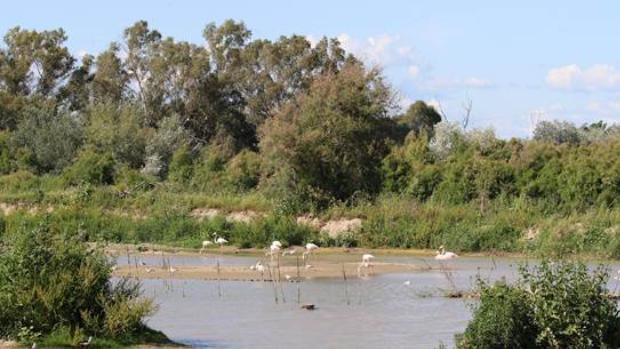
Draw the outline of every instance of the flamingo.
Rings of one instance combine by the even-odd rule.
[[[363,254],[362,259],[362,263],[363,263],[365,267],[367,267],[371,266],[371,260],[375,258],[372,254]]]
[[[272,246],[277,246],[278,248],[282,248],[282,245],[280,241],[276,240],[274,240],[271,245]]]
[[[226,244],[228,243],[228,241],[222,237],[218,237],[215,241],[215,243],[216,243],[221,247]]]
[[[455,253],[448,251],[447,252],[442,244],[439,248],[435,257],[434,256],[435,260],[446,260],[458,258],[458,255]]]
[[[291,256],[297,253],[297,249],[293,248],[286,250],[282,252],[282,256],[291,255]]]
[[[264,277],[265,267],[260,260],[256,264],[250,267],[251,270],[254,270],[260,273],[263,280],[264,282]]]
[[[203,242],[202,240],[202,247],[200,251],[201,255],[202,254],[204,250],[208,248],[209,246],[213,245],[213,241],[208,240],[204,240]]]
[[[305,252],[303,253],[304,265],[306,262],[308,258],[309,260],[309,255],[315,250],[320,249],[318,248],[320,247],[313,243],[307,243],[305,246]]]
[[[273,244],[270,247],[270,251],[266,253],[269,255],[270,255],[271,262],[273,262],[273,256],[279,254],[280,248],[280,246],[278,246],[279,242],[278,243],[278,244],[271,243]],[[275,242],[277,242],[276,240]]]
[[[358,277],[361,277],[361,268],[368,268],[372,266],[371,264],[371,260],[375,258],[373,255],[369,254],[366,254],[362,255],[362,261],[359,265],[357,270],[358,274]]]

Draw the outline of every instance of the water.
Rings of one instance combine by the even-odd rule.
[[[448,263],[449,272],[434,270],[403,274],[384,274],[365,279],[353,278],[348,281],[346,291],[342,280],[328,279],[307,280],[302,283],[283,283],[285,302],[280,298],[277,305],[274,300],[274,291],[271,283],[255,282],[222,282],[223,296],[219,297],[217,282],[200,280],[147,280],[143,282],[146,295],[154,297],[160,309],[147,323],[154,328],[162,331],[173,340],[190,345],[207,348],[367,348],[436,348],[442,343],[450,347],[454,341],[454,335],[463,331],[471,316],[470,306],[475,300],[447,298],[443,296],[448,289],[470,290],[477,276],[487,280],[507,279],[512,280],[517,277],[516,266],[525,260],[480,258],[460,258]],[[438,266],[438,262],[427,258],[377,256],[377,261]],[[202,265],[215,263],[216,257],[175,257],[170,257],[170,265]],[[256,257],[221,257],[222,265],[252,265]],[[313,303],[319,308],[315,311],[301,310],[297,301],[297,286],[301,288],[301,303]],[[133,263],[142,261],[151,265],[161,265],[161,256],[143,257]],[[357,255],[345,256],[319,256],[325,258],[357,260]],[[119,263],[127,264],[127,257],[119,257]]]

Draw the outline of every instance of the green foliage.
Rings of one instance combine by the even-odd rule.
[[[436,110],[434,107],[428,105],[423,101],[417,101],[410,105],[405,114],[404,114],[398,118],[397,122],[402,125],[408,130],[419,136],[423,133],[432,137],[435,125],[442,121],[442,117]]]
[[[78,117],[72,114],[64,113],[56,114],[54,111],[32,107],[26,109],[19,124],[13,138],[15,147],[22,147],[29,156],[28,164],[32,166],[34,170],[40,173],[53,172],[59,172],[70,163],[82,142],[83,136],[82,124]]]
[[[63,177],[68,185],[77,185],[81,183],[87,183],[95,185],[108,185],[114,183],[115,169],[115,163],[111,154],[100,154],[90,149],[86,149],[80,153],[74,163],[64,171]]]
[[[145,131],[141,128],[141,113],[135,106],[129,105],[118,107],[116,104],[105,104],[95,105],[90,108],[88,118],[89,121],[86,130],[86,145],[101,153],[109,153],[113,155],[114,159],[117,163],[124,163],[133,168],[140,168],[144,162],[146,143]]]
[[[390,107],[391,95],[378,74],[373,71],[367,72],[358,64],[344,68],[338,75],[328,75],[314,82],[307,96],[300,97],[296,103],[288,105],[275,117],[264,124],[262,130],[262,138],[260,146],[268,161],[270,169],[275,173],[279,168],[288,167],[294,174],[293,179],[296,185],[302,187],[308,186],[321,196],[338,200],[347,200],[357,191],[376,193],[381,185],[381,175],[377,166],[387,151],[382,135],[382,126],[387,123],[386,116]]]
[[[481,294],[480,305],[475,309],[473,319],[469,324],[458,346],[460,348],[542,348],[614,348],[620,346],[620,316],[616,301],[608,297],[607,283],[609,276],[608,271],[601,267],[591,272],[584,263],[555,262],[543,261],[540,265],[532,268],[520,268],[521,279],[514,285],[508,285],[503,282],[492,285],[481,283]]]
[[[259,182],[261,170],[261,161],[259,155],[256,153],[248,150],[244,150],[234,157],[230,161],[227,165],[226,171],[227,181],[231,187],[238,191],[243,192],[255,188]]]
[[[187,145],[183,145],[175,151],[173,155],[170,163],[169,174],[169,179],[174,182],[181,183],[187,183],[191,179],[193,170],[193,155],[191,151]]]
[[[154,309],[149,299],[139,299],[140,287],[135,281],[122,280],[114,284],[110,281],[111,266],[101,251],[88,248],[81,240],[82,236],[59,234],[47,225],[41,225],[34,229],[23,229],[19,231],[10,231],[4,235],[0,260],[0,337],[9,338],[24,335],[23,328],[29,328],[31,333],[48,334],[62,327],[68,327],[73,334],[79,331],[94,335],[107,336],[130,336],[144,329],[143,318],[151,313]]]
[[[509,285],[503,282],[490,286],[483,285],[480,294],[480,305],[474,310],[473,318],[468,325],[464,334],[460,340],[458,348],[495,349],[511,348],[518,349],[532,349],[537,348],[536,339],[539,329],[534,320],[534,311],[528,304],[528,295],[526,291]]]

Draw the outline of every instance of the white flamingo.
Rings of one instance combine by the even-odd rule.
[[[282,248],[282,245],[280,241],[276,240],[274,240],[271,245],[272,246],[277,246],[278,248]]]
[[[202,240],[202,247],[200,251],[201,255],[205,249],[206,250],[209,246],[213,245],[213,241],[208,240],[204,240],[203,242]]]
[[[365,268],[367,269],[371,267],[372,266],[371,261],[372,260],[375,258],[373,255],[369,254],[363,254],[362,257],[362,261],[359,265],[357,269],[358,275],[358,277],[361,277],[361,268]],[[366,275],[367,277],[367,273],[366,271]]]
[[[305,246],[305,251],[303,254],[304,265],[307,261],[309,259],[310,253],[311,255],[313,251],[319,249],[319,248],[320,247],[313,243],[307,243]]]
[[[278,255],[281,248],[280,249],[281,244],[280,245],[278,241],[278,244],[275,244],[273,242],[270,248],[269,252],[266,253],[270,256],[271,262],[273,262],[274,255]],[[275,242],[277,242],[276,240]],[[279,244],[280,246],[278,246]]]
[[[264,282],[264,277],[265,267],[260,260],[254,265],[249,268],[260,273],[263,280]]]
[[[284,256],[291,255],[291,256],[296,254],[297,253],[297,249],[293,248],[286,250],[282,252],[282,256]]]
[[[227,241],[229,240],[227,240],[222,237],[218,237],[215,241],[215,243],[219,245],[221,247],[229,242]]]
[[[371,254],[363,254],[362,257],[362,263],[363,263],[365,267],[367,267],[371,266],[371,261],[376,257]]]
[[[442,244],[439,248],[435,257],[434,256],[435,260],[446,260],[458,258],[458,255],[455,253],[448,251],[447,252]]]

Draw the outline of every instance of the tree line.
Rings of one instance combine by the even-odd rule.
[[[0,50],[0,174],[7,176],[48,176],[61,178],[62,185],[112,185],[120,182],[147,183],[167,182],[204,193],[258,191],[278,200],[283,211],[294,212],[322,209],[337,203],[350,203],[373,198],[382,193],[393,193],[421,201],[435,200],[453,204],[475,203],[483,214],[491,201],[533,202],[551,210],[572,210],[594,206],[615,207],[620,193],[620,127],[600,122],[579,127],[567,122],[545,121],[538,123],[532,139],[498,139],[491,129],[465,131],[462,125],[448,122],[436,109],[419,100],[400,113],[395,92],[377,67],[367,67],[358,58],[344,50],[336,38],[324,38],[313,44],[301,35],[283,36],[275,40],[255,39],[244,23],[228,20],[221,24],[208,23],[203,32],[203,45],[168,38],[141,20],[123,31],[123,42],[115,42],[97,55],[74,57],[66,46],[67,35],[62,29],[39,31],[14,28],[7,32]]]

